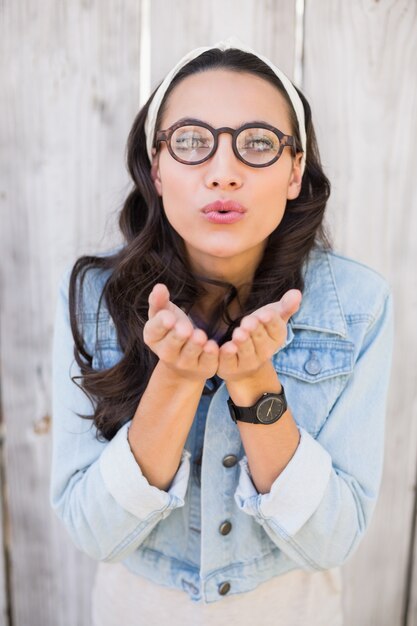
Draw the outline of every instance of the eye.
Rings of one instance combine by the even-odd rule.
[[[253,155],[258,154],[264,154],[277,153],[280,147],[278,138],[275,134],[268,130],[263,128],[249,128],[241,132],[238,137],[237,146],[239,151],[244,154],[252,153]]]
[[[175,139],[175,146],[177,149],[184,150],[197,149],[203,147],[207,147],[208,143],[207,139],[194,135],[192,136],[181,136]]]
[[[248,139],[242,148],[247,149],[254,150],[258,152],[262,152],[276,149],[273,141],[266,137],[257,137],[259,138]]]
[[[212,143],[212,135],[204,130],[193,128],[186,128],[182,127],[173,134],[171,142],[174,150],[180,152],[211,148]]]

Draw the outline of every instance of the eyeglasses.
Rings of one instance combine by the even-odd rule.
[[[184,121],[177,122],[165,130],[158,131],[156,135],[155,147],[164,140],[172,157],[181,163],[195,165],[205,162],[213,156],[218,146],[218,136],[222,133],[228,133],[232,135],[232,145],[235,156],[244,163],[252,167],[266,167],[271,165],[279,159],[285,147],[290,146],[294,157],[296,153],[294,137],[283,133],[275,127],[261,123],[254,122],[248,123],[236,129],[225,127],[215,129],[202,121],[191,119]]]

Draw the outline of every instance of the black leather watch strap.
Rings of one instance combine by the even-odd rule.
[[[227,400],[231,417],[235,423],[238,421],[256,424],[268,424],[275,423],[284,414],[287,409],[287,403],[283,386],[282,387],[281,393],[264,393],[255,404],[249,407],[242,407],[235,405],[231,398]]]

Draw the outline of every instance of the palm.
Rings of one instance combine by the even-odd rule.
[[[200,329],[194,329],[190,320],[184,311],[170,301],[169,291],[164,284],[156,284],[149,297],[149,318],[144,327],[143,336],[145,344],[170,368],[175,371],[182,378],[197,380],[205,380],[214,375],[217,369],[219,348],[213,340],[208,340],[206,333]]]

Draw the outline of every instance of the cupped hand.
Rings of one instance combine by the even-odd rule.
[[[290,317],[298,310],[301,303],[302,295],[299,290],[291,289],[285,293],[279,301],[262,307],[242,319],[240,326],[233,331],[232,339],[220,347],[219,354],[219,362],[217,374],[226,381],[236,381],[251,377],[271,358],[274,353],[284,345],[287,335],[287,324]]]
[[[192,324],[185,312],[170,301],[170,293],[164,284],[158,283],[154,287],[149,297],[149,303],[148,320],[144,327],[143,335],[145,344],[169,367],[182,377],[191,380],[204,380],[215,375],[218,365],[219,348],[215,341],[208,339],[206,333],[201,329],[194,329]]]

